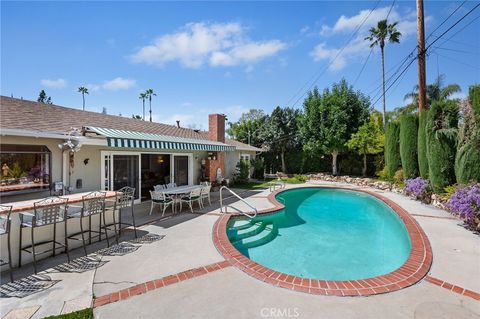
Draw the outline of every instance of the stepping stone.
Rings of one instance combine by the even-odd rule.
[[[78,298],[67,301],[66,300],[62,309],[61,314],[65,314],[89,308],[92,306],[92,297],[90,296],[86,296],[84,297]]]
[[[42,306],[37,305],[35,306],[28,307],[16,309],[11,310],[7,315],[2,318],[4,319],[28,319],[32,317],[38,310]]]

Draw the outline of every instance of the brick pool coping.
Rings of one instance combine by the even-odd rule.
[[[275,286],[296,291],[318,295],[353,296],[365,296],[385,293],[399,290],[413,285],[421,280],[427,275],[432,263],[432,252],[430,244],[426,235],[417,222],[407,211],[394,202],[374,192],[366,190],[340,186],[305,186],[297,188],[337,188],[366,193],[381,200],[394,210],[404,223],[411,240],[411,252],[406,262],[399,268],[387,274],[366,279],[358,280],[332,281],[304,278],[290,275],[267,268],[251,260],[243,255],[232,245],[227,236],[227,223],[230,219],[244,215],[238,214],[222,215],[216,222],[213,228],[213,242],[220,254],[235,267],[255,278]],[[284,208],[284,205],[277,201],[275,196],[280,193],[291,189],[284,189],[271,192],[267,198],[275,207],[257,212],[262,215],[274,213]]]

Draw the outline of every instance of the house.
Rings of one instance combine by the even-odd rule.
[[[93,112],[1,96],[0,101],[0,158],[1,172],[0,195],[3,202],[39,198],[50,194],[52,188],[64,186],[69,192],[81,192],[97,190],[116,190],[126,186],[135,187],[137,201],[149,199],[149,192],[154,185],[174,182],[178,185],[196,184],[203,180],[215,181],[222,179],[231,179],[240,158],[252,159],[262,150],[225,137],[225,114],[209,114],[209,131],[200,131],[176,126]]]

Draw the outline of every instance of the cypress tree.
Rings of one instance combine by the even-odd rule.
[[[434,191],[438,192],[442,191],[444,187],[455,183],[454,163],[455,159],[457,134],[458,116],[458,109],[456,101],[449,100],[444,102],[437,101],[433,103],[428,113],[426,126],[427,154],[429,169],[429,179]]]
[[[417,155],[418,125],[418,120],[416,115],[412,114],[406,114],[401,117],[400,122],[400,150],[401,162],[403,170],[404,177],[408,179],[418,177],[418,159]]]
[[[459,140],[455,162],[455,174],[458,183],[465,184],[474,181],[480,181],[480,85],[471,86],[469,90],[469,103],[463,103],[463,113],[464,123],[460,129]]]
[[[399,123],[395,122],[388,123],[386,128],[385,143],[385,161],[387,177],[391,179],[394,177],[395,173],[398,169],[401,164],[399,136],[400,130]]]
[[[425,129],[427,114],[428,111],[419,112],[419,118],[418,137],[417,142],[418,160],[418,164],[420,176],[424,179],[428,179],[428,174],[429,172],[426,145],[426,134]]]

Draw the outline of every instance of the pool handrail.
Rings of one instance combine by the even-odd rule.
[[[255,218],[258,214],[258,210],[243,198],[226,186],[222,186],[220,189],[220,209],[221,213],[227,213],[227,207],[230,207],[229,206],[235,210],[251,219]],[[246,212],[244,212],[237,208],[230,205],[223,205],[223,194],[222,194],[224,189],[225,189],[230,192],[230,193],[248,206],[253,209],[254,213],[250,214]],[[225,206],[225,210],[223,209]]]

